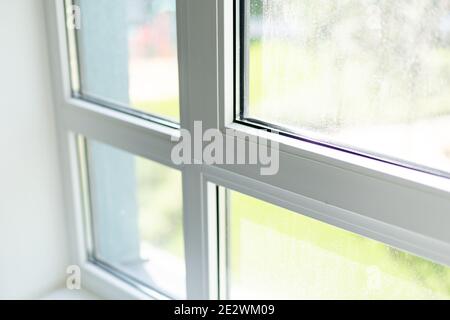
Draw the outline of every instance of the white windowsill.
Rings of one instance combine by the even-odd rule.
[[[99,297],[87,291],[83,290],[76,290],[61,289],[54,291],[47,295],[42,298],[42,300],[102,300]]]

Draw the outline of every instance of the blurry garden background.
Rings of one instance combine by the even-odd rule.
[[[249,39],[249,90],[248,113],[250,117],[281,125],[294,130],[305,136],[373,154],[394,158],[450,173],[450,0],[399,0],[325,0],[309,1],[287,0],[250,0]]]

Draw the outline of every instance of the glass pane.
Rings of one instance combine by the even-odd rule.
[[[450,68],[450,0],[395,1],[380,0],[319,0],[315,1],[295,0],[250,0],[249,17],[247,21],[249,60],[247,67],[249,80],[247,113],[248,117],[283,126],[310,138],[372,153],[383,155],[450,172]]]
[[[185,271],[182,215],[182,181],[180,172],[162,165],[97,142],[91,141],[88,145],[89,178],[90,182],[94,251],[95,259],[108,265],[141,283],[175,298],[186,298],[185,282]]]
[[[128,107],[143,112],[157,115],[179,122],[179,92],[178,73],[175,0],[78,0],[81,11],[81,28],[77,32],[80,81],[80,94],[89,99],[94,99],[120,106]]]
[[[450,268],[437,264],[390,247],[384,244],[343,230],[239,193],[230,190],[230,204],[228,220],[228,266],[229,298],[236,299],[450,299]]]

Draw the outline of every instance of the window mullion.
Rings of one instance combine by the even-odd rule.
[[[201,121],[203,132],[208,129],[218,127],[218,103],[219,99],[217,29],[218,21],[217,16],[218,2],[209,0],[177,0],[178,53],[180,80],[181,128],[193,133],[195,122]],[[214,249],[209,240],[210,230],[208,203],[208,190],[202,178],[201,166],[186,165],[183,171],[184,225],[185,248],[187,277],[187,293],[188,299],[206,299],[216,296],[215,287],[210,279],[217,279],[217,275],[211,273],[211,257],[216,255]]]

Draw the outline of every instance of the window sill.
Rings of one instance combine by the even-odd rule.
[[[83,290],[73,290],[63,289],[59,289],[54,291],[49,294],[44,296],[41,300],[101,300],[101,298],[87,291]]]

